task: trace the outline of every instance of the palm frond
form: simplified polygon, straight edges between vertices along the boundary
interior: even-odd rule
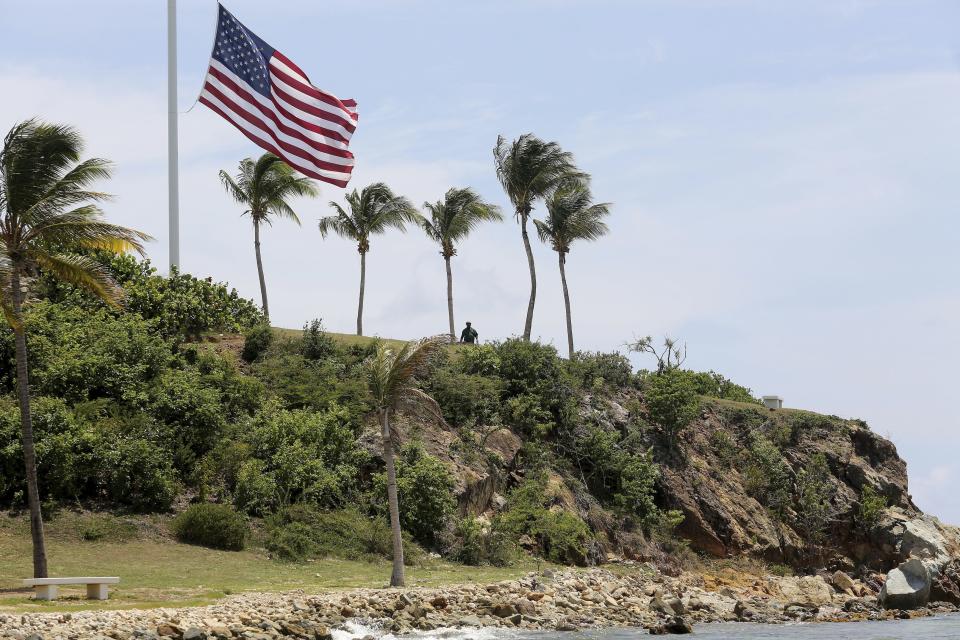
[[[417,377],[425,373],[439,352],[449,340],[448,335],[430,337],[407,343],[395,351],[382,344],[378,344],[375,353],[366,363],[368,383],[376,407],[381,410],[393,409],[421,393],[416,387]]]
[[[44,270],[50,273],[60,280],[85,289],[101,299],[108,304],[115,307],[120,307],[124,296],[123,289],[117,284],[108,268],[86,255],[50,253],[34,250],[29,252],[30,258]]]
[[[611,205],[607,203],[594,204],[589,187],[581,181],[567,181],[551,194],[546,201],[547,215],[545,219],[534,221],[538,235],[542,241],[551,243],[554,250],[564,253],[568,252],[573,242],[577,240],[595,241],[610,231],[603,219],[609,215]]]
[[[493,151],[498,179],[515,209],[518,216],[525,216],[530,212],[535,201],[547,197],[564,181],[573,177],[585,180],[589,177],[575,167],[572,154],[563,150],[557,142],[545,142],[528,132],[510,143],[503,136],[499,136]]]

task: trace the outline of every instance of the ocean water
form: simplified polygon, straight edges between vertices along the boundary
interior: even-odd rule
[[[960,640],[960,614],[922,619],[874,622],[771,625],[740,623],[723,623],[696,625],[690,638],[697,640]],[[619,629],[585,630],[581,632],[517,631],[484,628],[486,629],[444,629],[418,633],[402,637],[412,640],[635,640],[640,637],[650,637],[644,629]],[[385,634],[378,629],[352,623],[346,629],[333,631],[334,640],[355,640],[370,634],[380,640],[401,640],[390,634]]]

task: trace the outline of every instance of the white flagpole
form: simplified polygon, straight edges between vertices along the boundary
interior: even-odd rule
[[[179,268],[180,261],[179,240],[178,137],[177,84],[177,41],[176,18],[176,0],[167,0],[167,39],[168,49],[167,53],[168,135],[168,196],[169,218],[169,259],[171,270],[175,267]]]

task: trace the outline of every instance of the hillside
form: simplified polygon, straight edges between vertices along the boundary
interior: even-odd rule
[[[932,597],[960,602],[956,563],[959,536],[918,511],[910,498],[905,464],[891,443],[872,432],[866,423],[803,411],[766,409],[744,388],[719,375],[669,367],[636,372],[621,353],[578,353],[571,361],[560,358],[552,346],[512,339],[480,346],[449,346],[418,384],[436,403],[398,415],[401,518],[414,564],[431,552],[454,564],[520,566],[531,556],[559,564],[598,565],[626,559],[648,560],[672,576],[708,558],[754,558],[802,573],[845,571],[879,590],[885,573],[911,557],[922,557],[936,582]],[[130,258],[103,258],[128,290],[126,313],[108,309],[67,286],[40,281],[27,313],[41,487],[47,513],[80,509],[121,514],[180,514],[191,504],[217,503],[238,519],[262,560],[307,563],[318,558],[381,561],[391,554],[386,534],[382,453],[366,389],[364,363],[379,345],[396,346],[400,342],[327,333],[318,319],[300,330],[267,328],[254,305],[222,285],[180,274],[169,280]],[[0,334],[0,505],[14,512],[24,508],[23,476],[9,330]]]

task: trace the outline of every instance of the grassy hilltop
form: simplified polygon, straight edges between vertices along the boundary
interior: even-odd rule
[[[229,591],[383,585],[390,555],[381,453],[365,380],[365,362],[379,341],[395,347],[401,342],[329,333],[318,319],[299,329],[270,328],[254,305],[223,285],[185,275],[164,278],[130,257],[101,258],[127,290],[126,312],[110,309],[69,286],[41,279],[27,311],[40,484],[48,524],[52,573],[119,573],[123,580],[115,604],[206,601]],[[580,353],[561,359],[552,346],[512,339],[477,347],[449,346],[418,384],[436,405],[400,414],[398,472],[402,522],[414,581],[486,580],[515,575],[537,562],[586,566],[623,558],[650,560],[671,573],[711,558],[753,557],[798,570],[890,564],[874,529],[887,505],[915,512],[907,491],[905,466],[892,446],[861,422],[794,410],[768,411],[743,387],[713,372],[692,372],[670,364],[638,373],[621,353]],[[12,336],[0,329],[0,504],[11,516],[0,519],[0,588],[10,590],[30,571],[17,405],[14,399]],[[6,593],[0,606],[23,606],[24,593]]]

